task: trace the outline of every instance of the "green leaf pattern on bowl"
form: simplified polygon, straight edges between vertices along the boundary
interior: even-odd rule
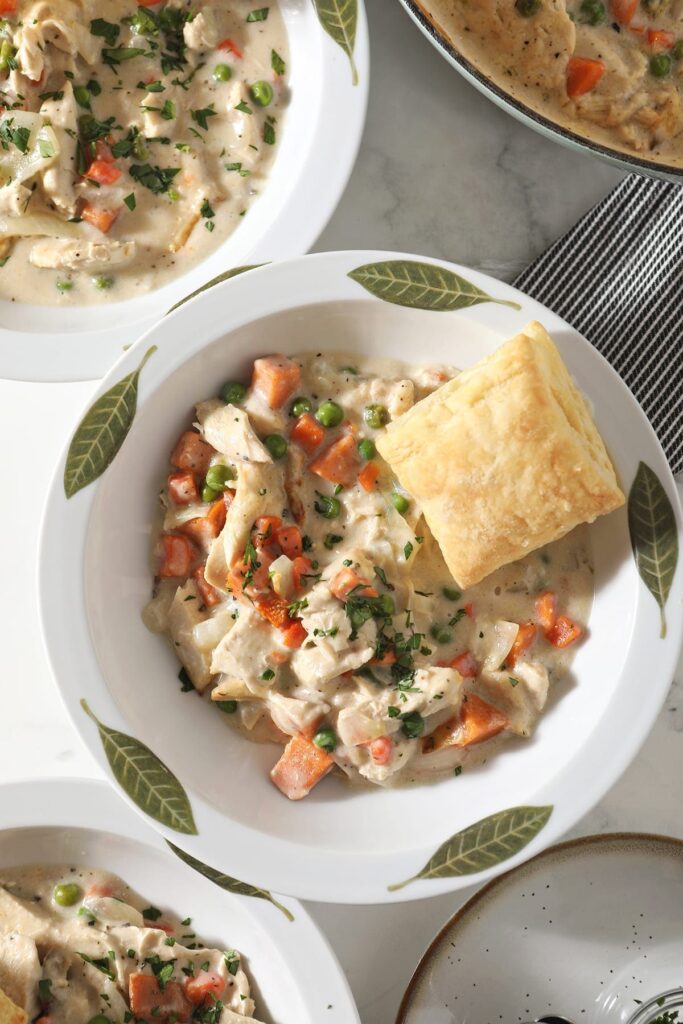
[[[145,813],[158,822],[180,833],[191,835],[198,834],[189,800],[181,783],[166,765],[142,742],[101,723],[90,709],[85,699],[80,700],[82,708],[97,726],[104,751],[115,778],[134,803]]]
[[[353,85],[358,85],[358,74],[354,59],[354,53],[358,16],[358,0],[312,0],[321,24],[326,33],[335,41],[348,56],[351,67]]]
[[[401,306],[425,310],[449,312],[489,302],[507,306],[517,310],[522,307],[514,301],[496,299],[451,270],[438,265],[408,260],[387,260],[363,265],[350,272],[348,276],[377,298]]]
[[[473,824],[453,835],[440,846],[418,874],[403,882],[388,886],[389,891],[396,891],[418,879],[455,877],[477,873],[498,865],[513,856],[526,846],[545,826],[553,811],[552,805],[540,806],[518,806],[498,812]]]
[[[218,870],[207,865],[176,846],[167,840],[169,847],[182,861],[221,888],[234,894],[267,900],[285,915],[290,922],[295,918],[289,910],[273,898],[269,891],[238,880]]]
[[[639,574],[660,608],[661,620],[660,638],[665,638],[667,629],[665,614],[665,607],[677,566],[679,549],[674,509],[658,476],[648,465],[641,461],[629,494],[628,503],[628,521],[632,547]]]
[[[167,315],[198,295],[214,286],[241,274],[260,267],[267,264],[257,264],[253,265],[244,265],[232,268],[216,276],[172,306],[168,311]]]
[[[144,365],[156,350],[156,346],[152,346],[145,354],[138,368],[120,380],[94,402],[81,421],[72,439],[67,456],[64,474],[64,488],[67,499],[73,497],[76,493],[99,477],[112,462],[128,434],[136,413],[139,376]]]

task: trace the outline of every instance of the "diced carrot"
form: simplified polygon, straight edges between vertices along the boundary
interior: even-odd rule
[[[200,594],[203,604],[207,607],[213,607],[220,603],[222,599],[222,595],[219,591],[206,581],[204,571],[206,566],[198,566],[192,574]]]
[[[254,605],[263,618],[264,618],[277,628],[284,631],[288,629],[292,623],[288,610],[288,602],[271,591],[267,593],[260,595],[254,597]]]
[[[358,482],[365,491],[370,492],[376,488],[379,480],[380,472],[378,464],[369,460],[358,475]]]
[[[665,30],[648,29],[647,34],[647,40],[650,47],[655,51],[659,52],[672,48],[676,41],[676,37],[673,32]]]
[[[309,466],[310,471],[328,482],[335,484],[348,485],[352,483],[356,475],[357,453],[356,443],[351,435],[345,434],[323,451]]]
[[[203,440],[199,434],[193,431],[186,431],[181,435],[172,452],[170,458],[171,464],[178,469],[191,471],[201,476],[205,475],[210,463],[214,450],[208,443]]]
[[[145,919],[146,926],[152,928],[162,931],[167,934],[172,934],[174,930],[173,926],[167,923],[157,919],[158,920]]]
[[[638,5],[638,0],[611,0],[610,7],[612,16],[618,23],[629,25],[636,12]]]
[[[269,657],[271,661],[275,664],[280,665],[287,663],[290,656],[279,650],[274,650],[269,653]]]
[[[86,898],[91,897],[111,897],[116,895],[116,891],[113,885],[108,883],[92,883],[87,889],[85,894]]]
[[[225,980],[217,972],[204,970],[200,970],[196,975],[187,978],[184,984],[184,992],[187,999],[194,1005],[212,1006],[222,996],[226,986]]]
[[[296,526],[281,527],[276,533],[276,539],[284,555],[293,560],[302,555],[302,535],[300,529]]]
[[[95,143],[95,160],[107,163],[113,163],[115,159],[110,144],[103,139],[98,139]]]
[[[0,0],[0,15],[3,15],[15,13],[17,8],[17,0]]]
[[[137,0],[138,6],[148,7],[157,6],[162,0]]]
[[[136,1018],[168,1020],[170,1018],[182,1022],[189,1021],[193,1005],[185,998],[181,985],[174,981],[167,981],[162,990],[154,974],[133,973],[129,979],[129,995],[131,1011]]]
[[[565,615],[559,615],[551,629],[547,631],[546,636],[547,640],[554,646],[560,648],[565,648],[580,639],[583,634],[583,629]]]
[[[389,736],[383,736],[375,739],[369,743],[369,750],[374,763],[378,765],[385,766],[391,761],[393,750],[393,742]]]
[[[199,501],[199,494],[196,482],[192,473],[188,472],[182,472],[173,474],[168,477],[167,485],[170,498],[177,505],[186,505]]]
[[[354,596],[374,597],[378,597],[378,591],[369,585],[369,580],[360,576],[350,567],[343,567],[335,576],[331,582],[330,587],[330,591],[332,595],[342,601],[346,600],[350,592],[354,590]]]
[[[36,1019],[35,1024],[52,1024],[52,1018],[46,1015],[42,1015]]]
[[[258,553],[257,565],[243,560],[235,563],[229,572],[227,580],[228,586],[236,598],[243,601],[243,603],[251,604],[253,598],[259,595],[272,594],[268,570],[274,559],[267,549],[261,549]]]
[[[545,633],[554,626],[557,616],[557,598],[555,593],[551,591],[545,591],[538,596],[535,601],[535,609],[537,622]]]
[[[165,578],[180,577],[184,578],[188,576],[191,564],[197,555],[196,549],[186,537],[163,533],[160,538],[162,546],[162,560],[158,570],[158,576]]]
[[[605,71],[605,64],[600,60],[573,56],[569,59],[567,67],[567,93],[570,98],[577,98],[592,90],[599,82]]]
[[[257,518],[254,524],[253,531],[254,535],[253,539],[254,545],[258,548],[272,545],[276,543],[276,535],[282,524],[282,520],[276,516],[262,516]]]
[[[291,800],[298,800],[308,795],[311,790],[332,768],[334,760],[328,753],[303,736],[295,736],[290,739],[279,760],[270,773],[271,779],[278,789]]]
[[[475,678],[478,672],[478,667],[477,663],[469,651],[464,651],[459,654],[451,661],[450,666],[459,672],[463,678]]]
[[[424,737],[421,750],[425,754],[453,746],[463,748],[488,740],[505,729],[508,724],[508,717],[496,708],[474,694],[470,693],[464,701],[459,715],[438,726],[431,735]]]
[[[301,374],[300,366],[293,360],[279,354],[269,356],[255,360],[252,379],[252,387],[261,394],[271,409],[279,409],[293,393],[299,385]]]
[[[224,499],[221,497],[212,503],[206,516],[193,518],[178,527],[179,531],[188,536],[201,547],[207,551],[213,540],[219,535],[225,524],[227,511]]]
[[[303,413],[296,421],[290,432],[290,436],[291,440],[297,443],[307,454],[311,455],[323,442],[325,435],[325,430],[310,413]]]
[[[218,44],[218,49],[227,50],[232,53],[239,59],[243,58],[243,53],[237,46],[235,42],[230,38],[226,38]]]
[[[516,664],[517,660],[531,645],[536,635],[536,625],[530,621],[519,625],[517,635],[508,655],[505,662],[507,667],[512,668]]]
[[[313,566],[311,560],[305,556],[298,556],[293,560],[292,567],[292,576],[295,590],[301,591],[305,584],[305,577],[311,574]]]
[[[475,608],[474,603],[470,602],[463,606],[466,614],[473,622],[475,618]]]
[[[121,175],[121,170],[112,163],[102,160],[94,159],[85,173],[85,177],[94,181],[101,185],[108,185],[113,184],[118,180]]]
[[[397,659],[395,651],[391,649],[386,649],[381,657],[373,657],[368,664],[376,666],[389,666],[395,664]]]
[[[103,233],[107,233],[119,215],[120,208],[115,210],[97,208],[88,203],[83,206],[81,213],[82,219],[94,226]]]
[[[307,638],[308,635],[305,628],[300,620],[294,620],[290,626],[282,632],[282,641],[285,646],[290,649],[296,649],[300,648]]]

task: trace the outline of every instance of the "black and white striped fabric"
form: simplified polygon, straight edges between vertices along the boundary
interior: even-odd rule
[[[675,474],[683,471],[683,187],[633,175],[626,177],[607,197],[590,210],[576,225],[527,268],[514,282],[522,291],[546,305],[582,333],[612,364],[640,403],[658,435]]]

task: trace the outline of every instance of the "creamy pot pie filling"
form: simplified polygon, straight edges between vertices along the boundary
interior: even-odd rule
[[[81,304],[131,298],[169,282],[207,256],[237,228],[266,183],[275,152],[287,98],[286,75],[288,55],[285,28],[276,1],[259,6],[250,0],[233,0],[228,4],[189,0],[142,4],[126,0],[5,0],[0,32],[0,297],[6,300],[48,304]]]
[[[34,865],[0,869],[0,990],[23,1014],[22,1019],[42,1024],[112,1024],[195,1021],[204,1024],[254,1024],[254,1004],[238,951],[208,948],[195,933],[191,918],[182,919],[148,904],[115,875],[88,867]]]
[[[676,0],[471,0],[432,0],[424,7],[447,32],[454,46],[507,92],[562,125],[605,144],[677,166],[682,160],[680,140],[683,127],[683,4]]]
[[[592,566],[585,527],[499,570],[465,592],[457,588],[415,501],[402,490],[375,446],[385,426],[457,373],[451,366],[411,367],[395,362],[338,355],[305,354],[291,358],[275,355],[255,361],[251,385],[227,381],[217,397],[198,403],[194,421],[175,443],[161,497],[161,521],[154,537],[154,597],[143,616],[150,629],[166,634],[181,664],[184,686],[210,698],[225,719],[250,738],[286,746],[271,776],[289,798],[300,799],[334,767],[352,780],[386,785],[454,771],[489,756],[495,737],[529,737],[586,626],[592,591]]]

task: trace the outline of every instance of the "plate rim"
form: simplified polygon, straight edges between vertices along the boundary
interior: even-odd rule
[[[556,142],[573,150],[585,150],[618,167],[629,172],[680,183],[683,178],[683,168],[651,160],[620,151],[598,141],[589,139],[559,124],[507,92],[450,43],[443,28],[428,11],[424,0],[399,0],[407,13],[425,37],[449,64],[480,92],[503,110],[527,126],[550,137]]]
[[[255,866],[249,880],[266,887],[291,892],[302,898],[326,902],[361,904],[386,903],[433,897],[481,882],[528,859],[535,849],[557,840],[600,800],[633,759],[645,740],[664,701],[683,638],[683,624],[672,620],[660,662],[662,669],[656,688],[656,700],[647,719],[632,720],[628,753],[624,744],[601,764],[600,786],[591,786],[589,796],[578,793],[575,782],[572,792],[571,810],[561,814],[559,806],[541,835],[502,867],[497,866],[477,875],[442,878],[419,881],[406,890],[387,892],[386,883],[399,880],[402,871],[407,875],[414,860],[424,862],[433,851],[433,846],[420,846],[403,851],[404,861],[393,865],[387,854],[371,854],[367,860],[380,859],[386,864],[384,884],[367,883],[364,879],[337,878],[336,889],[321,885],[313,876],[310,863],[316,859],[316,849],[269,837],[270,844],[280,842],[283,855],[292,845],[302,859],[305,851],[309,863],[305,867],[289,865],[283,874],[279,859],[276,876],[258,875]],[[159,337],[159,345],[170,344],[163,380],[206,345],[212,309],[221,316],[222,333],[230,333],[242,324],[264,316],[262,286],[265,275],[299,272],[302,265],[324,265],[323,274],[328,275],[330,265],[336,274],[334,288],[339,290],[348,270],[365,262],[386,259],[416,259],[460,272],[504,298],[523,300],[521,318],[525,322],[543,310],[551,324],[564,326],[574,340],[589,351],[615,380],[621,398],[639,422],[638,430],[650,453],[656,452],[659,466],[665,467],[667,491],[676,509],[679,530],[682,516],[679,497],[670,468],[652,427],[634,397],[611,365],[582,335],[540,304],[511,286],[482,273],[440,259],[376,250],[358,250],[314,254],[268,266],[233,279],[192,300],[173,314],[179,323],[196,324],[195,302],[205,306],[203,341],[185,342],[182,348]],[[50,575],[49,568],[50,526],[60,518],[66,505],[63,497],[61,476],[66,448],[56,465],[43,514],[37,567],[41,629],[54,679],[59,681],[64,674],[55,665],[52,636],[55,619],[48,602]],[[67,711],[82,739],[110,778],[110,772],[96,734],[67,692],[67,683],[63,680],[56,685]],[[74,533],[80,575],[79,600],[83,605],[85,585],[82,571],[90,512],[98,486],[97,481],[72,499],[72,505],[82,506],[86,528],[67,527]],[[211,863],[210,840],[205,830],[201,839],[178,835],[151,821],[153,827],[193,854]],[[127,724],[101,673],[89,685],[98,687],[101,708],[106,705],[107,722],[125,731]],[[156,335],[151,332],[122,357],[94,394],[100,394],[116,380],[124,365],[131,369],[139,363],[139,354]],[[314,299],[307,293],[296,295],[296,302],[277,300],[282,309],[340,299],[325,275],[325,285],[317,284]],[[237,836],[245,826],[217,812],[194,789],[188,788],[194,808],[218,817],[222,828],[232,829]],[[648,594],[652,607],[644,605],[640,582],[637,594],[637,610],[641,624],[650,620],[656,606]],[[240,313],[240,302],[250,295],[260,297],[257,317]],[[77,621],[80,643],[92,644],[87,621]],[[541,783],[530,796],[544,802],[550,783]],[[238,875],[244,874],[244,867],[237,869],[235,860],[225,865],[216,864],[215,855],[213,863]],[[486,308],[478,306],[467,312],[474,318]],[[339,855],[346,867],[348,876],[349,855]],[[558,776],[553,781],[556,789],[563,789]],[[578,766],[574,764],[572,778],[576,777]],[[588,738],[595,742],[597,729]],[[231,310],[230,317],[224,312],[228,306]],[[382,301],[371,296],[370,302]],[[233,302],[224,301],[229,294]]]
[[[543,850],[530,859],[491,879],[482,886],[457,909],[433,937],[414,970],[403,995],[397,1013],[394,1024],[407,1024],[407,1013],[411,1008],[409,1004],[420,981],[441,943],[476,909],[483,899],[498,887],[507,883],[511,877],[530,869],[538,862],[586,846],[598,846],[604,843],[633,843],[666,844],[678,847],[683,855],[683,838],[657,833],[634,831],[619,831],[617,832],[593,833],[576,837],[553,845]]]
[[[290,193],[276,219],[255,239],[240,252],[229,258],[229,265],[202,272],[201,268],[216,259],[233,236],[229,235],[218,248],[189,270],[185,276],[196,274],[202,279],[187,286],[186,295],[206,285],[215,275],[237,266],[295,258],[308,252],[325,230],[340,204],[356,164],[366,124],[370,84],[370,47],[366,0],[354,0],[357,4],[357,23],[353,57],[358,74],[355,82],[348,56],[320,24],[313,4],[307,5],[306,12],[319,36],[320,84],[325,93],[310,144],[302,148],[302,169],[296,189]],[[102,379],[125,352],[167,315],[173,303],[179,300],[178,282],[181,276],[149,294],[160,293],[173,285],[178,292],[172,299],[158,299],[153,313],[142,314],[122,327],[99,326],[94,332],[81,328],[74,333],[67,324],[58,332],[48,333],[43,329],[27,331],[0,327],[0,377],[6,380],[28,383],[68,383]],[[116,308],[137,300],[127,300],[102,306],[80,306],[72,308],[85,317],[88,309],[109,310],[112,321],[116,316]],[[322,198],[314,207],[309,201],[311,191]],[[69,314],[71,307],[42,307]],[[343,117],[330,117],[328,113],[336,108],[343,111]],[[322,179],[328,184],[321,193],[317,186]],[[337,133],[343,128],[345,134],[341,143]],[[317,210],[319,214],[311,219],[311,210]],[[28,304],[18,303],[13,306],[18,309]]]
[[[35,828],[46,829],[59,827],[65,821],[56,819],[65,816],[67,829],[104,833],[104,829],[92,825],[80,816],[78,801],[69,801],[69,794],[86,792],[88,797],[104,803],[112,818],[107,831],[151,849],[163,859],[170,858],[179,871],[192,878],[193,869],[171,854],[162,837],[129,809],[106,780],[79,776],[52,776],[48,777],[28,777],[0,783],[0,799],[4,808],[0,825],[0,844],[6,831]],[[269,902],[220,889],[218,898],[230,903],[240,901],[265,929],[274,934],[273,942],[278,945],[292,939],[291,945],[319,959],[315,969],[315,977],[321,977],[325,986],[335,981],[334,1019],[343,1024],[361,1024],[361,1018],[346,974],[324,931],[317,924],[308,909],[296,897],[285,896],[288,906],[293,912],[293,920],[289,921]],[[50,816],[48,821],[28,821],[36,812],[36,803]],[[7,812],[7,800],[16,800],[21,813]],[[318,1010],[312,1001],[307,1008],[312,1023]],[[126,881],[125,866],[116,872]],[[309,998],[310,990],[301,984],[300,988]],[[41,863],[39,853],[33,863]]]

